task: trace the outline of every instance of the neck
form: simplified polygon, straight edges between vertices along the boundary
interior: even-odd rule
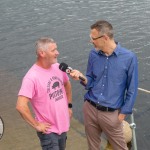
[[[48,69],[52,66],[48,64],[43,61],[39,60],[36,61],[36,65],[37,65],[45,69]]]
[[[116,45],[115,41],[111,41],[105,49],[104,53],[108,56],[110,56],[114,51],[117,45]]]

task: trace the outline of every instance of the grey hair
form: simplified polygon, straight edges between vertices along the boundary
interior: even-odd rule
[[[111,38],[109,39],[112,39],[114,35],[114,33],[112,25],[108,22],[104,20],[100,20],[98,21],[92,25],[91,24],[91,29],[95,29],[100,32],[100,34],[104,35],[105,34],[109,37]]]
[[[39,39],[38,39],[35,44],[36,50],[37,55],[39,52],[40,51],[46,51],[48,49],[48,45],[52,43],[56,43],[52,38],[48,37],[43,37]]]

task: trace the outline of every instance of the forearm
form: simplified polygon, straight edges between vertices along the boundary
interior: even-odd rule
[[[68,81],[68,82],[64,84],[66,92],[66,94],[68,102],[68,109],[70,118],[71,118],[73,113],[72,110],[72,90],[70,81]],[[71,105],[71,106],[70,107],[70,105]]]
[[[34,128],[36,128],[37,125],[38,127],[38,122],[34,119],[29,109],[30,108],[19,107],[18,105],[17,110],[20,114],[23,119],[30,125]]]
[[[68,82],[64,84],[65,89],[68,102],[68,103],[72,103],[72,90],[70,81],[68,81]]]
[[[17,111],[18,111],[23,119],[29,124],[33,127],[35,128],[38,124],[38,123],[33,117],[28,105],[29,99],[28,98],[23,96],[19,96],[18,99],[16,106]]]

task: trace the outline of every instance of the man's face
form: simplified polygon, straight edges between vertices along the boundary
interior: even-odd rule
[[[92,29],[90,33],[90,41],[94,46],[96,50],[102,50],[103,49],[103,45],[104,41],[103,42],[104,38],[103,40],[104,35],[100,35],[100,34],[96,29]]]
[[[47,63],[51,65],[52,64],[57,63],[57,58],[59,54],[59,52],[58,52],[56,43],[51,43],[48,45],[48,49],[45,51],[43,52],[45,52],[45,56],[44,57]]]

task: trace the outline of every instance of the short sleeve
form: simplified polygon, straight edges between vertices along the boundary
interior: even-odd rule
[[[69,79],[69,78],[67,74],[68,73],[63,72],[63,79],[64,83],[68,81]]]
[[[27,78],[24,78],[22,82],[22,84],[20,90],[18,94],[18,97],[20,95],[30,98],[30,99],[33,98],[34,94],[35,96],[35,87],[34,83],[31,79]]]

